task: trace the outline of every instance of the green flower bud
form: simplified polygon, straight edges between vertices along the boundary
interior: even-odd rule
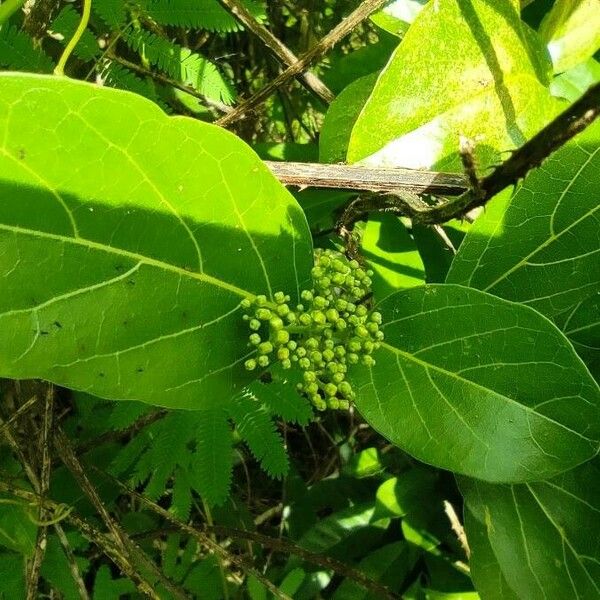
[[[289,358],[290,354],[290,352],[288,348],[279,348],[277,351],[277,358],[280,360],[285,360]]]
[[[369,333],[374,334],[379,330],[379,326],[378,324],[373,322],[370,322],[365,325],[365,326]]]
[[[327,383],[323,388],[326,395],[331,397],[336,395],[337,391],[337,387],[335,384],[331,383]]]
[[[349,400],[341,399],[339,401],[338,399],[339,407],[337,407],[341,410],[348,410],[350,405],[348,401]]]
[[[311,314],[313,322],[318,325],[322,325],[326,323],[326,315],[321,311],[313,311]]]
[[[322,353],[322,358],[326,361],[328,362],[333,360],[335,356],[333,350],[329,349],[325,349]]]
[[[258,349],[259,353],[265,355],[270,353],[273,352],[273,346],[271,342],[267,341],[258,345]]]
[[[269,364],[269,360],[268,356],[264,355],[262,355],[257,358],[257,362],[259,366],[263,367],[267,367]]]
[[[272,317],[269,321],[270,328],[275,331],[277,331],[283,328],[284,324],[281,318],[279,317]]]
[[[346,311],[349,313],[354,313],[356,309],[356,305],[354,303],[348,302],[346,306]]]
[[[244,309],[248,309],[252,306],[252,302],[249,299],[245,298],[241,301],[240,306]]]
[[[340,366],[338,362],[332,361],[328,363],[327,363],[326,367],[328,372],[332,374],[334,374],[340,371]]]
[[[331,286],[331,282],[330,278],[325,276],[320,278],[317,283],[320,288],[326,290]]]
[[[320,352],[316,351],[312,351],[309,356],[310,360],[314,363],[316,364],[321,362],[322,358],[322,354]]]
[[[339,401],[337,398],[333,397],[332,398],[328,398],[327,402],[328,408],[332,410],[336,410],[339,409],[340,405]]]
[[[352,388],[350,384],[346,381],[339,383],[338,389],[341,395],[345,397],[349,397],[352,393]]]
[[[289,306],[286,304],[282,304],[278,306],[275,308],[277,315],[280,317],[286,317],[290,312]]]
[[[370,355],[366,355],[362,357],[362,362],[365,366],[370,367],[374,366],[375,364],[375,360]]]
[[[356,338],[352,338],[348,343],[347,346],[350,352],[352,352],[356,353],[360,351],[362,347],[362,344],[360,339],[355,337]]]
[[[304,345],[307,349],[312,350],[316,350],[319,346],[319,342],[316,338],[312,337],[310,337],[305,341]]]
[[[327,405],[323,399],[317,394],[316,394],[311,397],[311,401],[316,410],[321,411],[322,411],[326,410],[327,406]]]
[[[328,303],[326,299],[322,296],[316,296],[313,301],[313,307],[316,309],[324,309],[327,305]]]
[[[296,355],[300,358],[301,358],[306,356],[307,352],[306,348],[299,346],[296,351]]]
[[[356,309],[355,314],[360,317],[366,316],[368,312],[368,310],[366,306],[362,305],[358,305]]]
[[[374,343],[369,340],[368,340],[363,343],[363,350],[368,354],[372,353],[374,349]]]
[[[349,364],[357,364],[359,360],[359,358],[357,354],[352,352],[347,354],[346,359]]]
[[[337,310],[333,308],[329,308],[326,312],[325,315],[327,320],[332,323],[336,323],[336,322],[339,318],[339,314]]]
[[[277,304],[283,304],[285,301],[285,295],[283,292],[279,291],[274,294],[274,299]]]
[[[307,384],[305,387],[305,393],[313,395],[318,394],[319,388],[318,384],[315,382],[314,382]]]
[[[298,317],[299,323],[305,326],[309,326],[313,323],[312,322],[311,316],[307,313],[303,313]]]
[[[286,320],[290,323],[294,323],[297,321],[297,317],[295,313],[290,310],[287,315],[285,315]]]
[[[261,343],[261,339],[260,335],[256,333],[253,333],[249,335],[249,340],[251,344],[256,346]]]
[[[245,361],[244,365],[246,369],[250,371],[255,369],[257,365],[256,360],[252,359],[249,359]]]
[[[274,339],[275,343],[279,345],[283,345],[287,344],[288,341],[290,336],[288,331],[281,329],[276,332]]]
[[[345,378],[345,377],[344,373],[338,372],[337,372],[332,375],[332,380],[335,384],[339,384],[343,382]]]
[[[272,312],[268,309],[264,308],[260,308],[258,309],[257,309],[255,314],[257,319],[259,319],[265,321],[269,320],[272,316]]]
[[[341,358],[345,356],[346,352],[345,346],[339,345],[334,348],[335,355],[339,358]]]
[[[326,339],[325,341],[324,339],[323,345],[324,349],[326,349],[333,350],[335,343],[334,341],[330,339]]]
[[[366,338],[369,337],[369,333],[367,329],[362,325],[360,325],[355,328],[355,331],[356,335],[362,338]]]
[[[267,303],[267,299],[265,295],[260,295],[256,297],[255,302],[257,306],[262,307],[260,306],[265,306]]]
[[[314,382],[316,382],[317,378],[316,372],[312,371],[305,371],[303,374],[303,378],[305,382],[309,383]]]
[[[310,368],[311,364],[310,360],[308,358],[304,357],[298,360],[298,365],[304,370],[306,370]]]
[[[290,369],[292,365],[290,360],[288,359],[284,359],[281,361],[281,365],[283,369]]]
[[[341,273],[335,273],[331,278],[331,280],[334,285],[341,286],[345,283],[345,279],[346,279],[345,275]]]
[[[296,350],[297,346],[297,342],[293,340],[291,340],[287,343],[287,347],[292,351]]]
[[[296,310],[299,312],[303,312],[305,308],[304,305],[300,304],[299,303],[296,307]]]
[[[261,322],[257,319],[251,319],[249,323],[249,328],[254,331],[258,331],[259,330],[261,326]]]
[[[303,301],[310,302],[313,298],[313,294],[311,291],[307,290],[303,290],[300,296]]]
[[[342,319],[338,319],[335,324],[337,330],[339,331],[343,331],[347,328],[347,324],[346,320]]]
[[[375,339],[379,341],[382,341],[384,338],[385,337],[383,331],[379,330],[375,335]]]

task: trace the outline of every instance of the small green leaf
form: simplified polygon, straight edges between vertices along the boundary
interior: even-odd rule
[[[413,468],[395,477],[392,477],[380,485],[376,493],[376,516],[382,515],[400,517],[404,516],[422,504],[424,498],[431,496],[437,477],[430,471],[419,468]]]
[[[600,63],[591,57],[585,62],[575,66],[554,78],[550,87],[553,95],[559,97],[564,98],[572,102],[576,100],[592,85],[600,81]]]
[[[490,545],[507,582],[521,599],[540,600],[552,598],[571,598],[592,599],[600,597],[600,518],[600,461],[596,459],[550,480],[519,485],[494,485],[473,480],[461,479],[459,483],[469,510],[487,533]],[[467,529],[469,540],[472,533]]]
[[[177,408],[199,408],[226,400],[250,380],[242,364],[249,354],[239,303],[246,296],[283,290],[296,297],[309,280],[312,256],[308,227],[299,205],[244,143],[220,128],[182,117],[168,118],[153,104],[137,96],[67,79],[1,73],[0,79],[0,190],[0,273],[6,291],[0,301],[0,376],[15,378],[41,378],[110,399],[130,399]]]
[[[370,424],[385,437],[420,460],[446,469],[491,481],[526,481],[548,477],[575,466],[595,455],[598,450],[600,437],[600,390],[562,333],[546,319],[532,309],[472,289],[451,285],[430,285],[392,294],[376,306],[383,315],[385,340],[375,356],[376,364],[371,369],[363,368],[356,375],[357,407]]]
[[[548,65],[540,59],[543,49],[520,19],[518,1],[495,3],[484,0],[437,0],[427,4],[419,14],[381,74],[353,129],[348,150],[348,162],[362,162],[374,166],[398,166],[463,171],[458,153],[461,134],[475,141],[480,170],[500,161],[500,154],[518,146],[545,124],[557,109],[557,104],[548,91]]]
[[[554,65],[554,71],[560,73],[590,58],[600,47],[600,7],[597,0],[557,0],[542,22],[539,32],[542,38],[546,43]]]

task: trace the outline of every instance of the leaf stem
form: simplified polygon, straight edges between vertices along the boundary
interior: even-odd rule
[[[0,6],[0,26],[4,24],[24,3],[25,0],[5,0]]]
[[[82,16],[78,26],[65,48],[54,71],[54,75],[64,76],[64,70],[67,62],[70,56],[83,35],[89,22],[91,11],[92,0],[83,0],[83,7]]]

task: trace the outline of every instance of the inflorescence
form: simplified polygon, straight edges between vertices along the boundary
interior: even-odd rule
[[[360,362],[368,367],[376,364],[371,354],[378,348],[384,336],[380,328],[382,318],[379,312],[370,312],[364,303],[370,296],[372,271],[364,270],[356,260],[349,261],[339,252],[317,249],[315,253],[315,265],[312,271],[314,289],[301,291],[301,303],[294,308],[290,307],[290,296],[280,292],[275,293],[271,302],[262,294],[252,300],[244,299],[241,304],[246,312],[244,318],[250,327],[249,344],[256,347],[256,357],[245,361],[246,370],[269,367],[276,360],[285,370],[297,365],[303,372],[303,382],[298,384],[298,391],[306,395],[318,410],[347,408],[356,395],[347,377],[349,367]]]

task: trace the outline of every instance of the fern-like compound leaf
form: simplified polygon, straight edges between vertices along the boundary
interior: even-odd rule
[[[281,437],[269,413],[264,406],[249,394],[242,394],[233,399],[228,406],[228,411],[237,428],[240,437],[245,441],[252,453],[267,473],[273,477],[280,478],[288,472],[288,457]]]
[[[160,24],[201,29],[217,32],[231,32],[241,30],[241,26],[220,4],[218,0],[139,0],[139,4],[148,15]],[[256,0],[244,0],[243,3],[253,16],[263,21],[266,17],[264,2]]]
[[[10,25],[0,28],[0,66],[14,70],[45,73],[51,72],[54,66],[53,62],[50,58],[41,48],[35,47],[31,38],[26,34],[15,27]]]

